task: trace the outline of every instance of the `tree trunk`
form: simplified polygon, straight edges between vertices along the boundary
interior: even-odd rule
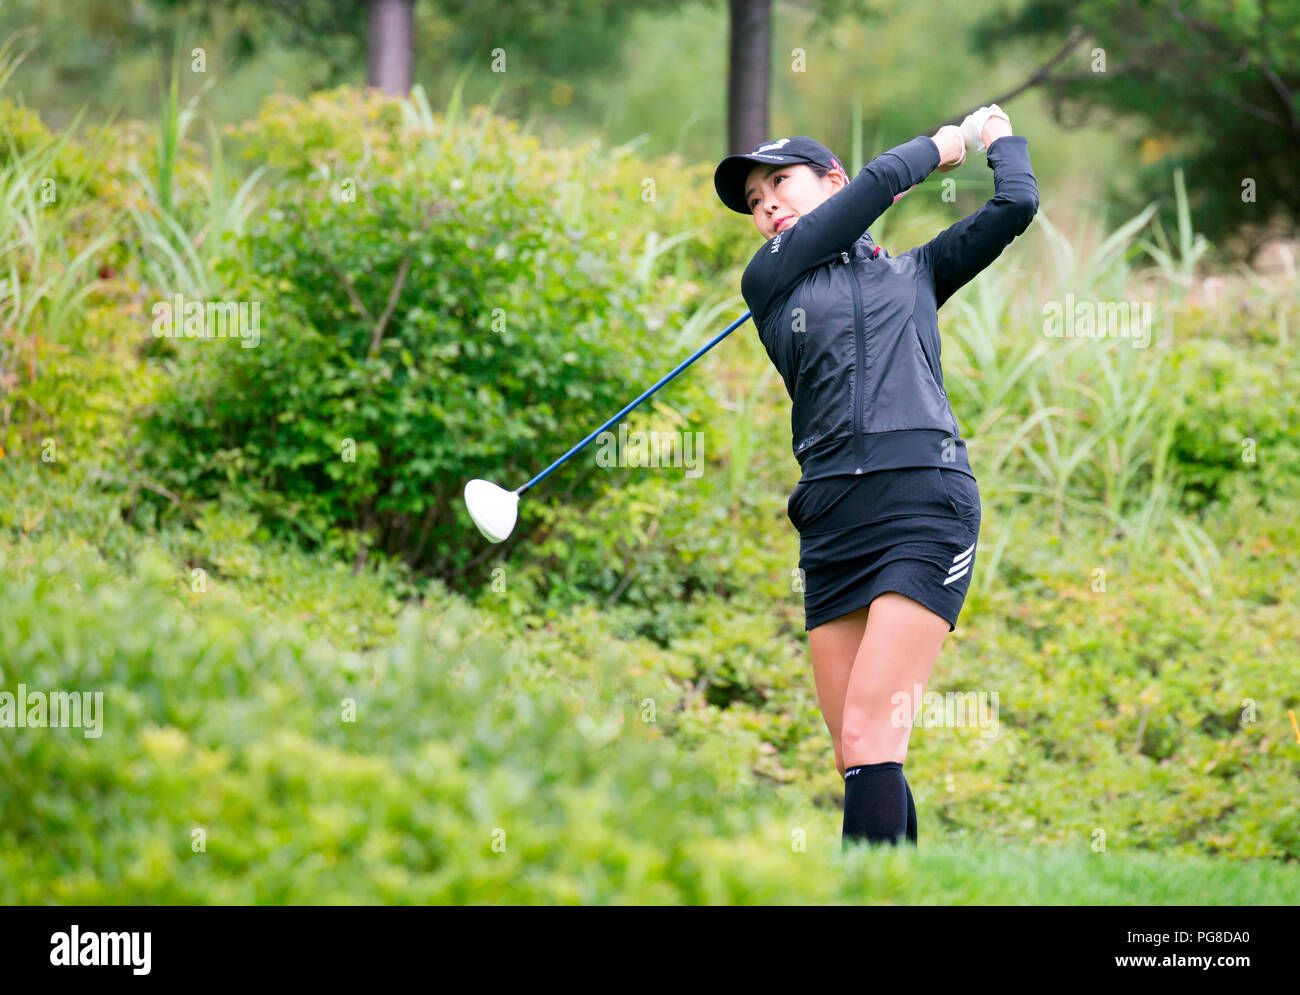
[[[745,154],[767,138],[771,55],[771,0],[730,0],[730,56],[728,90],[728,154]]]
[[[401,96],[409,92],[412,82],[414,35],[414,0],[369,0],[367,32],[367,86],[380,88],[385,94]]]

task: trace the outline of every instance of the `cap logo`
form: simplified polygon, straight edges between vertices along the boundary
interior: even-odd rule
[[[762,146],[755,151],[755,153],[759,153],[781,148],[789,142],[790,138],[784,138],[774,143]]]

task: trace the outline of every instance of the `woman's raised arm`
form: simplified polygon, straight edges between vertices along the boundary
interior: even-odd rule
[[[987,162],[994,173],[995,195],[977,211],[948,228],[931,241],[911,251],[932,274],[937,308],[942,306],[951,295],[993,261],[1012,240],[1026,230],[1037,210],[1039,202],[1037,185],[1030,163],[1026,137],[1010,134],[1010,123],[991,116],[985,127],[983,140],[987,145]]]
[[[766,312],[768,304],[793,285],[804,272],[833,259],[846,250],[892,205],[897,197],[926,178],[941,163],[940,151],[935,141],[925,136],[918,136],[875,157],[843,188],[800,219],[797,224],[779,233],[758,250],[742,276],[741,292],[756,318]]]

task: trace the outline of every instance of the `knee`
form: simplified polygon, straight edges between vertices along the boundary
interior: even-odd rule
[[[909,729],[896,727],[890,722],[888,713],[876,716],[863,712],[852,715],[846,710],[840,738],[840,754],[845,763],[866,764],[893,761],[901,762],[906,752]]]

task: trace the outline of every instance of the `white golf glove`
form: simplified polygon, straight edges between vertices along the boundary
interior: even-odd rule
[[[982,139],[982,131],[989,117],[999,117],[1005,120],[1010,126],[1010,120],[1006,113],[996,104],[981,107],[967,116],[963,121],[960,128],[968,153],[985,151],[985,146]]]
[[[961,155],[958,161],[937,167],[938,172],[945,173],[953,170],[964,164],[968,154],[967,149],[963,146],[961,150]],[[938,130],[932,138],[938,144],[937,140],[939,135],[948,129],[957,130],[962,142],[965,136],[961,134],[957,126],[951,125],[945,125]]]

